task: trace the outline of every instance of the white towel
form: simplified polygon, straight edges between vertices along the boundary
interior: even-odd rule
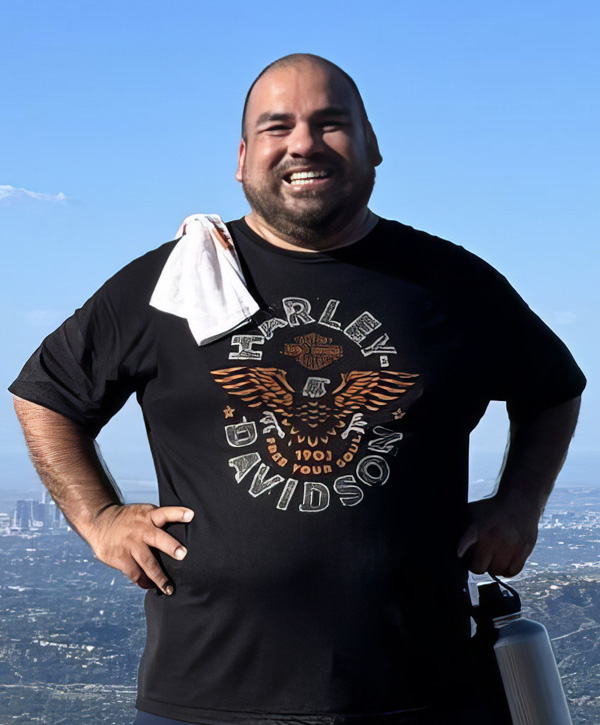
[[[206,215],[198,214],[187,217],[178,230],[176,237],[181,237],[173,249],[164,266],[151,298],[150,305],[160,310],[187,319],[191,332],[198,345],[206,344],[222,336],[247,322],[260,307],[248,290],[233,243],[226,226],[218,215]]]

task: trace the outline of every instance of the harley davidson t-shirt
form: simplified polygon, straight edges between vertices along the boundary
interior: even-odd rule
[[[196,722],[332,723],[362,715],[390,721],[390,713],[431,705],[460,678],[470,631],[464,565],[456,556],[457,542],[467,526],[468,437],[492,399],[506,400],[511,416],[519,420],[580,394],[585,380],[568,351],[495,270],[460,247],[394,222],[380,220],[370,235],[348,247],[321,253],[283,250],[267,243],[240,220],[229,224],[249,287],[262,308],[250,323],[203,347],[197,346],[185,320],[149,307],[149,299],[174,241],[136,260],[112,278],[36,351],[11,389],[17,395],[64,414],[95,436],[133,392],[141,405],[156,469],[161,505],[183,505],[195,511],[193,523],[165,527],[189,549],[183,562],[159,556],[176,589],[171,598],[150,590],[146,595],[147,639],[139,674],[138,708],[153,714]]]

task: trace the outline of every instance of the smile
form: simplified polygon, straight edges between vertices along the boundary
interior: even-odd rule
[[[320,170],[322,171],[312,171],[294,172],[285,179],[292,185],[305,185],[314,183],[321,179],[325,179],[330,177],[330,171]]]

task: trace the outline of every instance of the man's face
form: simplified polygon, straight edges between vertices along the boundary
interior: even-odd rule
[[[375,138],[368,122],[363,118],[355,95],[343,76],[313,63],[304,63],[297,66],[281,67],[267,72],[256,84],[250,96],[246,114],[246,138],[241,142],[236,177],[241,183],[254,215],[285,240],[312,248],[325,247],[328,238],[344,229],[364,212],[374,185],[375,167],[380,161]]]

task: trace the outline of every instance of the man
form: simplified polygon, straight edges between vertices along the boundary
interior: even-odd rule
[[[367,207],[381,155],[357,88],[339,67],[313,55],[292,55],[275,62],[258,77],[247,98],[237,172],[252,212],[229,225],[247,288],[261,310],[244,325],[199,346],[191,333],[191,323],[148,304],[178,246],[172,242],[131,263],[42,344],[11,388],[34,463],[62,512],[100,558],[146,589],[147,642],[139,673],[139,723],[476,723],[484,716],[469,700],[469,611],[465,583],[467,570],[512,576],[520,571],[536,540],[538,522],[573,435],[584,378],[566,349],[493,269],[461,248],[405,226],[377,218]],[[134,391],[142,407],[158,475],[161,506],[125,505],[95,449],[94,436]],[[467,507],[468,436],[491,399],[507,400],[512,436],[496,497]]]

